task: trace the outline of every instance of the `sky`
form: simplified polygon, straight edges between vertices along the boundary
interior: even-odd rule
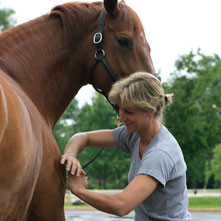
[[[146,38],[151,48],[151,55],[156,71],[160,73],[163,82],[167,81],[169,74],[175,70],[174,64],[180,55],[188,54],[192,49],[195,53],[199,47],[202,53],[208,55],[217,54],[221,57],[221,30],[220,26],[221,20],[221,0],[125,0],[126,4],[136,11],[144,27]],[[55,6],[61,4],[72,1],[64,0],[0,0],[0,9],[5,7],[14,9],[16,13],[16,17],[18,25],[47,13]],[[79,102],[79,106],[81,106],[86,102],[90,103],[93,92],[93,88],[90,86],[84,86],[79,92],[76,97]],[[84,1],[93,2],[90,0],[86,0]]]

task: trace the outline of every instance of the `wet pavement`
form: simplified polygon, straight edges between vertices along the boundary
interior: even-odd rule
[[[78,211],[74,210],[70,211],[68,209],[65,213],[66,221],[133,221],[134,219],[134,212],[132,212],[123,218],[112,215],[98,211]],[[191,212],[193,221],[221,221],[221,213],[219,212]]]

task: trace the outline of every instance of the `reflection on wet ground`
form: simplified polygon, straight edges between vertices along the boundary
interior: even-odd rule
[[[221,221],[221,213],[219,212],[191,212],[192,216],[192,220],[195,221]]]
[[[65,213],[66,221],[133,221],[134,219],[134,212],[132,212],[123,218],[112,215],[98,211],[79,211],[73,210],[75,211],[70,211],[66,210]],[[191,212],[193,220],[194,221],[221,221],[221,213],[211,212]]]
[[[98,211],[65,211],[66,221],[116,221],[130,221],[134,220],[134,212],[133,212],[122,218],[112,215]]]

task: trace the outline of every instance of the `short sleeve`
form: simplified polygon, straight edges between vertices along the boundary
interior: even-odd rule
[[[120,127],[113,130],[113,135],[115,144],[125,152],[129,154],[131,154],[133,148],[138,136],[137,135],[136,133],[132,133],[128,132],[124,125]]]
[[[142,162],[139,170],[137,174],[145,174],[151,176],[157,180],[165,187],[165,186],[167,182],[170,178],[172,172],[174,168],[175,163],[174,162],[168,154],[164,151],[160,149],[156,149],[158,150],[153,150],[146,154],[142,160]]]

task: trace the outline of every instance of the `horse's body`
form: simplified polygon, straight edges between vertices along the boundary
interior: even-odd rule
[[[104,9],[102,3],[69,3],[53,9],[50,15],[46,15],[4,32],[0,36],[0,220],[46,220],[51,221],[64,220],[65,169],[59,163],[61,154],[58,146],[51,132],[53,127],[79,89],[90,82],[90,68],[94,58],[95,47],[92,43],[93,36],[97,30],[100,12]],[[138,70],[145,70],[153,74],[154,70],[150,56],[150,50],[145,38],[142,26],[136,14],[123,3],[119,3],[117,8],[111,9],[106,14],[104,26],[103,45],[108,62],[118,78],[128,75]],[[94,75],[96,87],[101,88],[107,95],[112,83],[101,64],[97,64]]]

